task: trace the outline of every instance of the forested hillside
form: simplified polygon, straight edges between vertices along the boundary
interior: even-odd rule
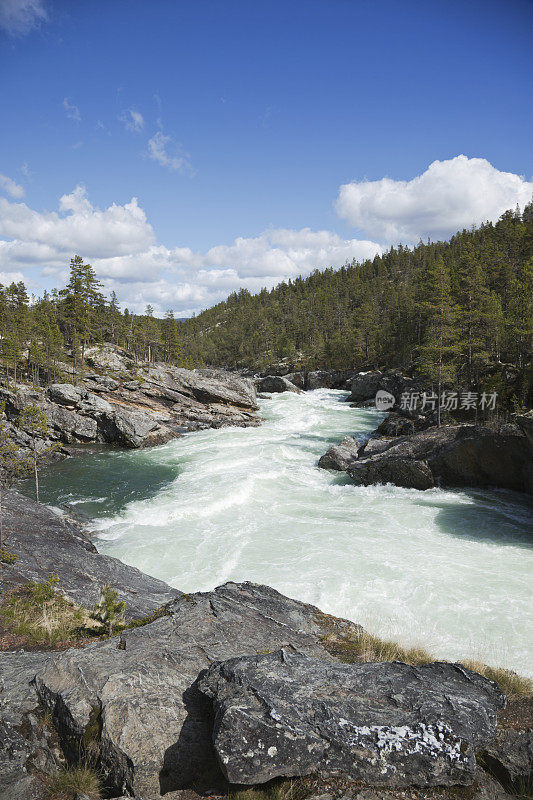
[[[123,346],[140,360],[163,360],[184,366],[219,365],[264,369],[286,358],[294,368],[402,366],[435,381],[439,371],[445,384],[459,379],[464,387],[492,381],[496,364],[507,363],[519,371],[519,403],[527,402],[533,331],[533,201],[522,211],[507,211],[498,222],[456,234],[449,242],[421,243],[413,249],[400,246],[375,259],[314,273],[253,295],[244,289],[190,320],[176,320],[170,309],[162,320],[155,318],[149,306],[144,316],[121,311],[115,295],[106,300],[93,269],[78,256],[72,259],[69,285],[30,303],[23,283],[0,289],[1,357],[13,380],[24,370],[35,382],[47,380],[57,372],[57,363],[69,357],[82,369],[86,347],[98,341],[109,341]]]
[[[288,357],[296,362],[302,357],[315,367],[341,367],[415,364],[430,374],[442,342],[443,356],[449,375],[459,367],[473,378],[487,361],[503,361],[522,366],[530,359],[533,328],[533,202],[522,212],[509,210],[498,222],[456,234],[449,242],[420,244],[412,250],[400,246],[361,264],[353,263],[337,270],[330,269],[297,279],[252,296],[245,289],[185,323],[184,329],[193,358],[219,364],[264,365]]]

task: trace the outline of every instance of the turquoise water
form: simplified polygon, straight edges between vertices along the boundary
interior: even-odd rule
[[[408,490],[390,486],[355,487],[346,477],[317,469],[316,462],[329,445],[347,434],[368,435],[382,418],[375,410],[349,408],[343,392],[320,390],[300,395],[285,393],[260,402],[265,424],[253,429],[232,428],[194,433],[160,447],[139,451],[100,451],[50,467],[42,479],[42,498],[51,505],[68,505],[87,518],[99,549],[187,591],[210,589],[226,580],[250,580],[266,583],[287,594],[363,624],[371,632],[428,648],[443,658],[473,657],[533,675],[531,580],[533,561],[533,501],[522,495],[505,491]]]

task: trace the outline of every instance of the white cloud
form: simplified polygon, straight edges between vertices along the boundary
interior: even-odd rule
[[[25,192],[23,187],[7,176],[0,173],[0,187],[12,197],[16,199],[20,199],[24,196]]]
[[[489,220],[495,220],[506,210],[518,204],[522,207],[532,198],[533,182],[513,173],[499,171],[484,158],[470,158],[460,155],[449,160],[435,161],[420,175],[407,182],[385,178],[375,181],[355,181],[341,186],[336,203],[337,213],[355,227],[365,231],[366,235],[386,243],[415,242],[421,238],[444,239],[458,230]]]
[[[68,118],[78,123],[81,121],[81,115],[78,107],[70,102],[70,98],[64,97],[62,104]]]
[[[171,306],[180,314],[186,315],[224,299],[231,292],[243,286],[253,292],[322,267],[339,266],[354,258],[363,259],[380,252],[379,246],[371,242],[353,239],[345,240],[330,231],[276,229],[268,230],[254,237],[238,237],[232,244],[215,246],[203,252],[186,247],[169,248],[155,242],[154,232],[136,198],[123,205],[114,204],[103,210],[96,208],[89,200],[85,189],[80,186],[60,199],[58,211],[38,213],[26,204],[0,199],[0,268],[9,271],[41,267],[41,276],[60,285],[64,283],[70,258],[77,253],[92,263],[107,291],[115,290],[123,303],[140,312],[149,301],[161,313]]]
[[[12,283],[17,283],[25,280],[23,273],[19,271],[15,272],[0,272],[0,285],[8,286]]]
[[[172,138],[161,131],[157,131],[149,141],[147,154],[149,158],[155,161],[164,167],[172,171],[177,171],[181,173],[188,172],[192,172],[192,167],[188,155],[182,152],[180,143],[173,143]],[[173,148],[174,154],[168,152],[169,145]]]
[[[60,198],[59,212],[36,212],[24,203],[16,203],[0,198],[0,237],[4,237],[3,247],[4,257],[7,249],[11,263],[27,263],[30,259],[37,263],[64,263],[64,257],[78,252],[88,259],[105,258],[142,252],[154,242],[154,231],[147,221],[145,213],[139,206],[136,198],[123,205],[113,204],[106,209],[101,210],[92,205],[87,197],[85,187],[79,186],[71,193]]]
[[[130,131],[141,132],[144,127],[144,119],[142,114],[138,110],[131,108],[119,115],[119,120],[124,123],[126,129]]]
[[[48,284],[64,285],[70,258],[77,253],[92,263],[107,292],[116,291],[122,303],[134,311],[142,311],[148,302],[160,313],[172,306],[177,314],[187,316],[222,300],[231,292],[243,287],[254,293],[264,287],[271,288],[281,281],[330,266],[339,267],[347,261],[371,258],[382,250],[375,241],[342,237],[328,230],[270,228],[255,236],[242,236],[227,244],[219,244],[203,251],[195,251],[185,246],[168,247],[156,242],[154,232],[136,198],[123,205],[115,204],[100,210],[89,201],[85,188],[79,185],[74,191],[61,197],[57,211],[35,211],[25,203],[0,198],[0,269],[7,273],[24,272],[27,276],[31,268],[39,267]],[[408,182],[384,180],[373,182],[353,183],[341,188],[338,203],[339,213],[377,239],[388,242],[415,241],[421,236],[447,236],[459,228],[497,216],[517,202],[523,206],[531,197],[533,185],[517,175],[499,172],[483,159],[467,159],[462,156],[445,162],[435,162],[420,176]]]
[[[28,33],[41,22],[47,20],[47,14],[42,0],[0,0],[0,27],[7,31],[11,35],[23,35]]]

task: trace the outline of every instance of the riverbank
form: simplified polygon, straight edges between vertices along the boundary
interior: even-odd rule
[[[521,671],[533,661],[533,652],[523,631],[531,617],[527,579],[532,568],[530,525],[533,509],[528,496],[506,491],[435,488],[425,492],[391,486],[356,487],[347,475],[317,469],[317,462],[327,446],[349,432],[364,441],[385,416],[372,408],[351,409],[343,391],[320,390],[299,395],[285,392],[260,401],[263,424],[255,428],[199,431],[155,448],[130,451],[107,451],[49,466],[41,476],[41,497],[55,507],[66,507],[85,520],[99,550],[187,592],[206,590],[228,581],[254,580],[338,616],[355,619],[375,635],[400,641],[405,646],[422,646],[444,659],[471,658]],[[30,481],[25,489],[31,498],[33,489]]]
[[[207,593],[179,593],[138,627],[125,627],[111,638],[82,633],[66,652],[32,645],[29,651],[4,652],[0,659],[2,746],[0,750],[0,799],[5,800],[40,800],[51,796],[49,788],[73,778],[80,762],[106,797],[191,798],[197,793],[223,796],[232,791],[231,782],[253,784],[262,800],[262,783],[278,776],[300,775],[302,798],[336,785],[335,796],[401,798],[406,786],[418,798],[463,798],[466,785],[470,800],[496,800],[509,795],[476,764],[475,751],[514,777],[505,784],[510,791],[527,775],[528,759],[516,760],[516,744],[527,748],[527,702],[517,696],[529,693],[528,683],[502,671],[488,671],[489,678],[499,680],[509,694],[509,704],[495,684],[466,668],[436,663],[423,650],[404,650],[371,637],[357,624],[326,615],[313,606],[289,599],[269,587],[250,583],[229,583]],[[88,607],[93,597],[94,580],[116,580],[115,587],[128,604],[127,616],[137,617],[174,590],[103,555],[96,554],[82,532],[47,509],[10,492],[9,504],[17,563],[3,568],[42,587],[52,552],[56,551],[57,589]],[[241,690],[256,693],[254,671],[268,669],[260,691],[269,708],[270,732],[252,705],[245,715],[246,728],[213,722],[213,706],[227,715],[227,694],[217,668],[249,670]],[[292,740],[295,722],[283,701],[285,681],[295,682],[302,696],[294,708],[302,729],[297,738],[297,751],[283,743]],[[367,732],[375,726],[396,736],[394,747],[389,749]],[[336,758],[316,746],[335,738]],[[318,702],[330,723],[325,735],[318,721]],[[447,736],[434,738],[433,726],[443,726]],[[12,584],[3,602],[11,603],[16,584]],[[394,704],[388,698],[392,680],[396,688]],[[376,772],[369,749],[381,759]],[[420,686],[424,686],[424,711],[420,711]],[[250,758],[242,747],[245,741],[256,757]],[[205,669],[211,665],[210,678],[204,687]],[[373,785],[388,787],[368,795]],[[327,688],[336,669],[340,675]],[[343,730],[350,719],[349,737]]]

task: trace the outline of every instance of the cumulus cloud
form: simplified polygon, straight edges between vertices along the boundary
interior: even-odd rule
[[[499,171],[484,158],[470,158],[460,155],[449,160],[435,161],[420,175],[408,181],[385,178],[375,181],[355,181],[341,186],[336,203],[337,213],[351,225],[365,231],[366,235],[385,243],[412,242],[429,237],[435,239],[447,238],[456,231],[489,220],[495,220],[506,210],[518,204],[522,207],[532,198],[533,182],[513,173]]]
[[[127,130],[135,132],[141,132],[144,127],[144,119],[142,114],[138,110],[131,108],[121,114],[119,118],[124,124]]]
[[[0,28],[4,29],[9,34],[14,36],[27,34],[39,24],[47,19],[47,14],[42,0],[0,0]]]
[[[84,186],[78,186],[74,191],[61,197],[58,212],[37,212],[24,203],[15,203],[0,197],[0,237],[4,237],[4,258],[7,249],[11,263],[26,263],[31,260],[35,263],[61,263],[66,255],[78,252],[88,258],[104,258],[142,252],[154,242],[154,233],[135,197],[123,205],[114,204],[103,210],[90,204]]]
[[[62,104],[68,118],[78,123],[81,121],[81,115],[78,107],[70,102],[70,98],[64,97]]]
[[[172,138],[161,131],[157,131],[149,141],[147,153],[148,157],[169,170],[183,173],[192,171],[192,166],[188,155],[182,152],[181,144],[173,142]]]
[[[23,273],[19,271],[17,272],[0,272],[0,285],[9,285],[14,282],[17,283],[25,280]]]
[[[7,176],[0,173],[0,188],[6,192],[12,197],[16,199],[20,199],[24,196],[25,192],[23,187]]]
[[[78,186],[74,191],[61,197],[57,212],[37,212],[26,204],[0,199],[0,268],[6,272],[40,267],[42,277],[59,285],[65,282],[69,260],[76,252],[92,263],[107,292],[115,290],[125,306],[141,312],[149,301],[160,314],[172,306],[179,314],[188,315],[223,299],[232,291],[244,287],[253,292],[322,267],[339,266],[350,260],[372,257],[381,250],[378,244],[368,241],[345,239],[329,231],[271,229],[253,237],[239,237],[230,244],[217,245],[205,251],[194,251],[188,247],[169,248],[155,242],[154,232],[136,198],[123,205],[113,204],[102,211],[91,203],[84,187]]]

